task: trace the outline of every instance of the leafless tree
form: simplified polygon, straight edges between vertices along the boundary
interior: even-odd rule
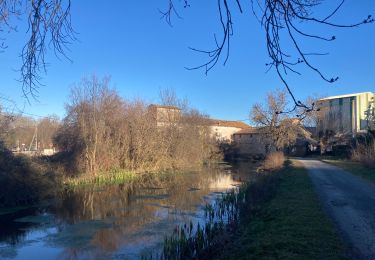
[[[310,106],[296,99],[285,77],[289,72],[301,75],[296,66],[302,64],[315,72],[325,81],[331,83],[336,82],[339,77],[327,77],[310,59],[311,56],[327,55],[325,53],[314,51],[307,51],[302,48],[301,42],[307,39],[314,39],[322,41],[333,41],[337,38],[331,35],[315,34],[301,28],[301,24],[316,24],[325,26],[329,28],[353,28],[365,24],[372,23],[375,21],[370,14],[366,18],[350,24],[339,24],[331,21],[332,19],[344,5],[345,0],[341,0],[333,10],[327,11],[326,15],[322,17],[318,17],[312,12],[327,1],[321,0],[251,0],[247,2],[240,0],[231,1],[225,0],[218,0],[217,3],[220,23],[222,28],[221,36],[214,35],[214,47],[210,50],[205,50],[194,48],[190,49],[208,56],[207,62],[195,67],[188,68],[189,70],[204,69],[206,74],[217,64],[223,55],[223,62],[224,66],[229,58],[231,38],[234,32],[233,27],[234,19],[232,14],[236,11],[242,14],[244,10],[243,6],[250,6],[252,13],[257,19],[263,28],[266,35],[266,44],[270,62],[266,63],[268,70],[274,68],[282,82],[286,88],[293,101],[292,109],[283,112],[287,112],[294,111],[298,108],[303,108],[307,113],[315,109],[315,106]],[[175,0],[168,0],[168,7],[166,11],[162,13],[163,17],[170,25],[172,15],[178,15]],[[294,48],[295,54],[286,51],[285,42],[291,42]],[[184,8],[189,6],[189,1],[183,1]]]
[[[21,52],[22,64],[20,70],[21,75],[20,80],[23,85],[22,89],[26,99],[30,96],[37,98],[38,88],[41,84],[41,73],[46,72],[46,66],[45,55],[47,51],[47,47],[51,47],[56,55],[61,55],[67,58],[66,54],[67,46],[75,38],[71,23],[70,14],[71,0],[0,0],[0,47],[3,51],[7,46],[4,34],[17,30],[16,24],[15,20],[26,17],[28,22],[28,33],[29,37],[24,46]]]
[[[52,148],[53,146],[53,138],[60,124],[60,121],[57,116],[48,116],[50,117],[45,117],[39,120],[38,120],[37,124],[38,144],[39,142],[38,147],[41,149],[45,149]]]
[[[250,0],[248,4],[243,0],[230,1],[226,0],[218,0],[217,3],[220,23],[222,27],[221,36],[214,35],[214,48],[210,50],[191,48],[193,50],[208,55],[208,61],[203,64],[187,69],[204,69],[207,74],[219,61],[224,55],[224,65],[229,57],[231,36],[233,36],[233,13],[237,10],[240,14],[245,13],[243,6],[250,7],[253,15],[257,18],[265,31],[267,49],[270,60],[266,65],[270,68],[274,68],[290,95],[294,103],[294,108],[302,107],[309,111],[313,109],[295,98],[286,80],[287,72],[299,73],[295,67],[302,63],[314,71],[325,81],[333,83],[338,80],[338,77],[328,77],[308,59],[312,55],[322,55],[326,53],[304,51],[299,43],[307,38],[325,41],[334,41],[337,37],[310,33],[300,28],[300,24],[320,24],[328,27],[351,28],[375,21],[371,15],[351,24],[335,24],[332,19],[344,5],[345,0],[341,0],[333,10],[327,12],[325,17],[314,16],[313,11],[327,1],[321,0]],[[36,98],[41,77],[41,72],[46,70],[45,54],[47,49],[47,45],[51,46],[55,53],[66,57],[67,45],[74,39],[74,32],[71,25],[70,12],[71,0],[0,0],[0,33],[5,33],[16,30],[13,20],[23,16],[27,17],[29,28],[29,37],[21,53],[22,60],[21,73],[21,81],[23,85],[23,91],[26,97],[30,95]],[[167,0],[168,7],[161,14],[168,24],[172,25],[172,19],[173,15],[180,17],[174,0]],[[291,41],[297,55],[293,55],[285,50],[283,38],[284,33]],[[0,35],[0,49],[4,51],[6,47],[4,35]],[[185,8],[190,6],[190,0],[184,0],[177,3]],[[301,35],[301,40],[297,39]]]
[[[280,150],[295,143],[297,137],[306,135],[303,129],[299,119],[291,116],[294,114],[288,113],[279,113],[288,106],[287,97],[287,91],[276,90],[276,91],[268,94],[265,104],[258,103],[253,106],[250,113],[250,118],[256,125],[264,136],[264,142],[269,144],[276,149]]]
[[[368,131],[372,132],[375,131],[375,101],[373,96],[371,100],[369,103],[367,110],[366,109],[365,113],[366,118],[367,126]]]
[[[306,111],[306,109],[302,107],[298,107],[296,110],[296,115],[302,122],[304,126],[309,127],[317,127],[318,124],[320,119],[321,115],[320,109],[318,105],[319,101],[322,97],[321,98],[318,94],[314,94],[316,95],[306,97],[302,103],[309,107],[313,107],[315,108],[310,111]]]
[[[13,116],[9,115],[10,114],[4,113],[4,112],[1,106],[0,107],[0,141],[3,141],[5,138],[10,129],[10,124],[13,120]]]
[[[67,114],[55,137],[55,142],[61,150],[67,152],[81,171],[94,175],[111,170],[122,169],[138,171],[152,171],[197,165],[208,159],[215,152],[215,148],[208,133],[208,128],[205,124],[206,118],[198,112],[186,107],[176,116],[176,109],[171,106],[165,106],[168,116],[169,108],[173,108],[173,114],[164,118],[162,124],[158,124],[153,112],[153,107],[141,100],[126,100],[120,97],[117,92],[109,88],[109,80],[92,76],[84,79],[73,88],[70,103],[66,106]],[[172,92],[163,96],[172,104],[183,104]]]

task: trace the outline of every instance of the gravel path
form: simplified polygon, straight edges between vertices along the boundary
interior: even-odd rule
[[[316,190],[326,211],[330,215],[347,245],[349,250],[348,255],[354,259],[375,259],[375,185],[372,184],[339,168],[317,160],[300,159],[300,161],[308,171]]]

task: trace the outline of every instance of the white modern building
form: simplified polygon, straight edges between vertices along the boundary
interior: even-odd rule
[[[333,96],[321,99],[317,102],[317,105],[320,110],[320,115],[318,129],[322,131],[330,130],[337,134],[350,134],[354,135],[360,133],[366,133],[369,129],[374,130],[373,120],[374,106],[375,93],[369,92],[362,92],[364,93],[359,93],[335,96]]]

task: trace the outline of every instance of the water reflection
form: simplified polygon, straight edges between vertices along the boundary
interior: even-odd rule
[[[224,166],[202,170],[198,172],[191,172],[145,179],[141,183],[133,184],[114,185],[98,188],[93,187],[82,190],[64,192],[59,195],[54,204],[46,209],[29,212],[23,215],[23,219],[18,216],[11,217],[10,228],[4,232],[1,228],[0,245],[0,257],[23,258],[25,249],[30,253],[28,257],[43,257],[47,251],[54,258],[68,259],[85,258],[93,259],[98,258],[119,257],[134,258],[160,247],[164,236],[171,233],[177,224],[203,221],[203,206],[221,193],[233,188],[244,180],[250,177],[254,169],[253,165],[240,164],[235,167]],[[8,253],[12,249],[13,255]]]

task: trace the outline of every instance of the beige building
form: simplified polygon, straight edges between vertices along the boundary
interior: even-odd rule
[[[213,119],[208,119],[200,122],[206,126],[209,126],[210,130],[211,136],[216,138],[216,140],[224,142],[231,142],[233,134],[239,131],[250,127],[250,126],[240,121],[233,121]],[[173,106],[168,106],[152,104],[148,109],[156,123],[158,127],[168,126],[178,123],[181,117],[181,109],[177,107]]]
[[[373,128],[374,126],[368,123],[368,113],[373,107],[373,103],[375,98],[375,94],[371,92],[362,92],[364,93],[359,93],[336,96],[329,97],[321,99],[317,102],[317,105],[320,110],[320,115],[318,127],[319,131],[331,130],[336,134],[349,134],[354,135],[358,133],[366,133],[369,128]]]
[[[230,121],[224,120],[210,119],[209,118],[208,123],[210,127],[211,135],[215,137],[218,141],[228,142],[232,142],[233,135],[238,132],[242,130],[250,128],[250,126],[240,121]]]

